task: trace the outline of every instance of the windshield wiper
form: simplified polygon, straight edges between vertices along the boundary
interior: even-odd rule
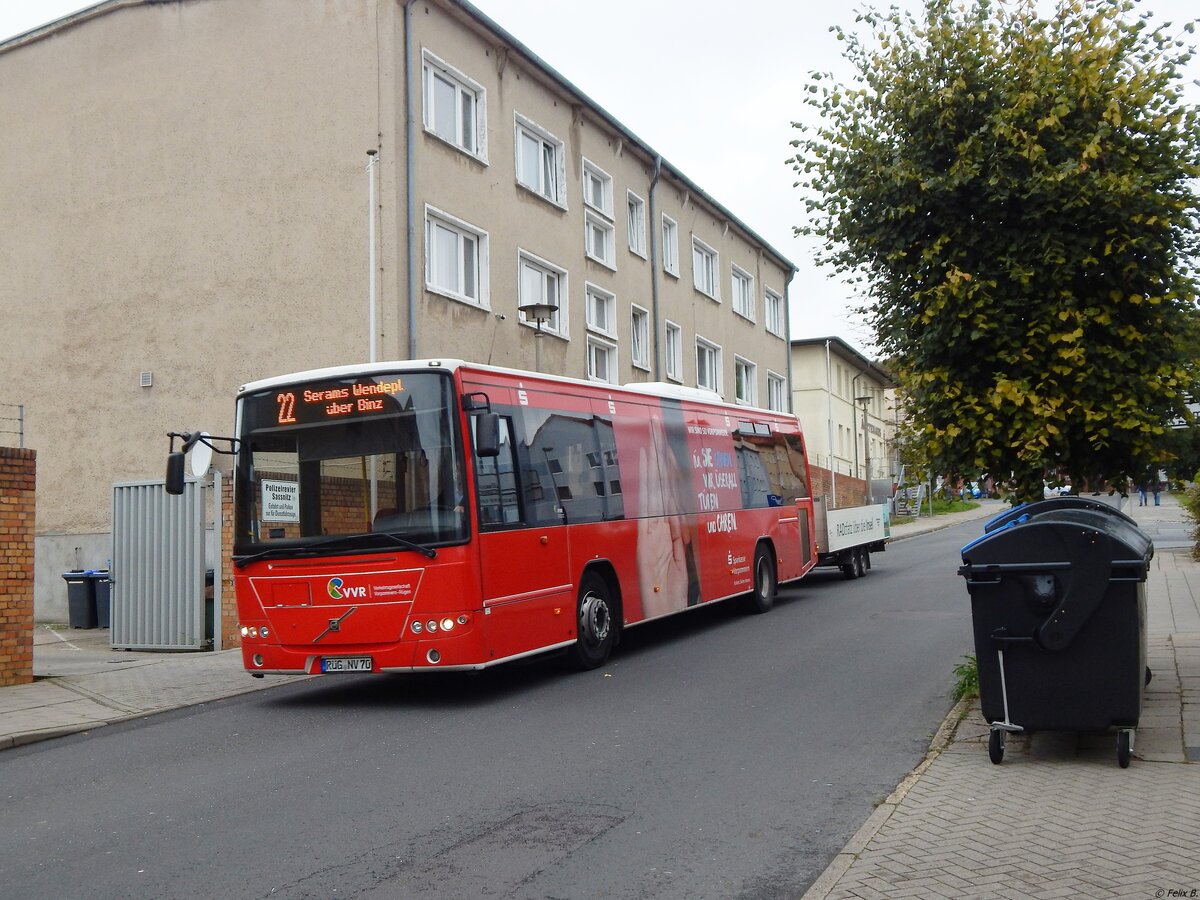
[[[261,559],[317,555],[305,546],[299,547],[274,547],[253,553],[233,556],[233,562],[239,569],[252,562]]]
[[[390,532],[382,531],[374,531],[356,534],[335,536],[305,545],[305,549],[326,548],[335,547],[343,543],[357,544],[365,539],[372,538],[384,538],[403,548],[418,552],[430,559],[435,559],[438,553],[435,549],[410,541]]]
[[[389,532],[365,532],[365,533],[332,537],[299,546],[273,547],[250,554],[234,556],[233,561],[236,566],[241,568],[253,561],[270,558],[286,558],[318,555],[318,551],[336,548],[340,543],[358,544],[365,538],[382,538],[403,548],[418,552],[430,559],[436,558],[437,550],[407,540]],[[379,548],[362,546],[349,548],[359,552],[368,552]]]

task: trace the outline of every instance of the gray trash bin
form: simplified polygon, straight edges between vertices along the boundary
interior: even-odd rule
[[[89,572],[78,570],[65,573],[62,576],[67,583],[69,623],[70,628],[91,629],[97,628],[97,609],[94,582]]]
[[[93,581],[95,595],[97,627],[102,628],[109,628],[111,624],[111,583],[108,570],[95,570],[88,573]]]

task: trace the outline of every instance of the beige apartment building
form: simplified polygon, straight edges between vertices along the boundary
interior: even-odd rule
[[[457,0],[109,0],[0,44],[0,189],[4,402],[23,407],[23,444],[38,451],[36,606],[39,619],[59,617],[65,604],[62,571],[106,564],[113,483],[160,477],[169,430],[231,431],[236,387],[263,376],[371,359],[453,357],[610,382],[665,381],[716,389],[728,400],[783,409],[790,403],[787,291],[795,267],[731,212],[477,9]]]
[[[831,497],[835,506],[852,506],[869,501],[882,502],[891,497],[890,485],[898,470],[893,448],[897,417],[894,379],[885,369],[861,354],[839,337],[791,340],[793,410],[803,425],[815,492]]]

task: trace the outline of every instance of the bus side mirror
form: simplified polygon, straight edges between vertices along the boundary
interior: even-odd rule
[[[180,495],[184,492],[185,478],[185,453],[181,451],[173,451],[168,454],[167,463],[165,488],[167,493],[173,495]]]
[[[476,450],[476,455],[481,458],[498,456],[500,443],[499,434],[499,416],[495,413],[488,412],[478,416],[476,420],[475,436]]]

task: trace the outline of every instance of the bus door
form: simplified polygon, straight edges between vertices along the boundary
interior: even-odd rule
[[[490,654],[496,660],[575,639],[575,597],[568,570],[568,530],[564,525],[562,508],[554,491],[555,449],[526,438],[520,417],[510,408],[496,408],[500,416],[500,449],[498,457],[475,459],[483,613]]]

